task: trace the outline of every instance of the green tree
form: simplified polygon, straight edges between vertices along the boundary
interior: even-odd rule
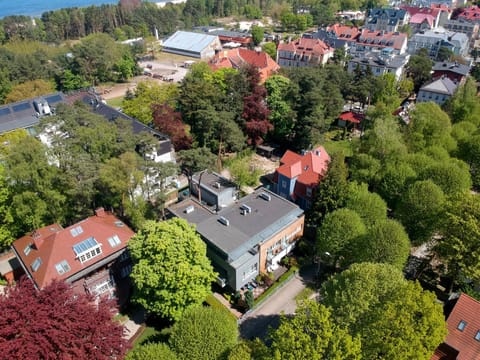
[[[438,51],[437,56],[437,60],[440,61],[446,61],[450,60],[453,54],[453,51],[447,47],[443,46],[441,46]]]
[[[473,183],[476,187],[480,187],[480,134],[477,134],[466,139],[460,142],[459,147],[459,155],[462,159],[468,163]]]
[[[343,360],[352,359],[361,359],[361,343],[359,337],[349,335],[347,331],[337,325],[328,308],[323,305],[313,301],[307,301],[299,306],[296,311],[295,315],[291,317],[282,316],[280,322],[278,329],[272,331],[270,335],[272,342],[271,348],[273,352],[273,358],[277,360],[310,360],[333,359]]]
[[[170,349],[168,345],[164,343],[147,343],[145,344],[137,345],[134,349],[129,352],[124,360],[176,360],[177,358],[174,352]]]
[[[369,154],[375,158],[382,161],[400,156],[406,153],[407,149],[404,143],[402,135],[399,128],[398,122],[390,116],[375,119],[372,129],[366,131],[364,138],[361,144],[361,151]]]
[[[384,200],[376,193],[369,192],[366,184],[350,183],[345,206],[350,209],[355,211],[359,214],[366,226],[369,226],[385,219],[387,214],[387,206]]]
[[[356,240],[349,249],[350,253],[350,261],[361,262],[383,263],[390,264],[401,270],[402,270],[407,260],[410,250],[410,241],[402,225],[398,222],[394,220],[385,218],[376,222],[370,227],[365,235],[356,239]]]
[[[13,86],[11,90],[5,98],[5,103],[15,102],[34,97],[41,96],[53,93],[55,91],[54,84],[50,82],[41,79],[37,80],[29,81]]]
[[[169,319],[178,320],[186,310],[201,304],[210,292],[210,287],[215,275],[206,254],[206,246],[192,226],[182,219],[176,218],[158,223],[151,221],[145,222],[144,226],[129,242],[129,248],[134,264],[131,276],[135,288],[134,301],[140,304],[148,311]]]
[[[350,249],[352,245],[357,243],[359,238],[366,234],[366,228],[360,216],[353,210],[347,208],[343,208],[327,213],[321,225],[317,230],[316,249],[316,256],[322,257],[327,251],[331,256],[335,265],[341,258],[350,255]],[[348,263],[353,261],[350,259],[346,259]]]
[[[263,51],[269,55],[273,60],[276,60],[277,54],[277,50],[276,46],[274,42],[268,42],[262,45],[262,51]]]
[[[271,360],[270,350],[260,339],[256,338],[256,339],[249,341],[240,341],[237,345],[232,348],[228,356],[228,360]]]
[[[263,40],[264,36],[264,31],[263,27],[255,25],[253,25],[250,31],[252,36],[253,42],[255,45],[259,45]]]
[[[226,359],[230,350],[237,344],[238,328],[236,320],[226,310],[209,307],[200,306],[186,311],[183,317],[174,324],[169,341],[170,346],[175,352],[180,360],[187,359],[209,360]]]
[[[449,272],[457,282],[463,278],[471,279],[477,282],[480,280],[480,264],[478,260],[480,255],[478,244],[480,241],[480,203],[478,195],[468,194],[449,205],[447,209],[446,219],[442,226],[441,233],[443,236],[439,238],[437,245],[435,248],[438,253],[446,264]]]
[[[0,250],[7,249],[11,244],[15,240],[12,233],[12,229],[13,219],[11,215],[10,209],[11,201],[11,191],[7,185],[4,166],[0,164]]]
[[[477,96],[477,89],[475,81],[469,77],[464,84],[461,84],[453,96],[444,104],[444,108],[450,115],[453,123],[457,123],[461,121],[470,121],[476,125],[480,125],[480,118],[478,114],[480,113],[480,101]]]
[[[443,192],[439,186],[435,184],[429,179],[424,181],[417,181],[410,186],[401,200],[395,212],[408,232],[410,238],[416,246],[430,240],[434,233],[439,228],[441,217],[444,213],[445,197]]]
[[[472,185],[472,182],[468,166],[463,161],[449,158],[448,160],[439,162],[419,172],[419,179],[425,180],[429,179],[441,188],[446,196],[451,196],[464,194],[469,191]]]
[[[323,285],[323,298],[324,304],[330,307],[335,321],[344,325],[351,336],[360,336],[362,344],[361,350],[363,359],[429,359],[437,346],[444,340],[447,332],[441,305],[437,303],[434,293],[422,290],[419,284],[405,280],[401,271],[392,265],[382,264],[361,263],[352,265],[349,269],[333,277]]]
[[[411,56],[408,63],[406,68],[408,76],[413,79],[415,91],[418,91],[421,86],[426,82],[431,79],[431,73],[433,62],[428,55],[428,51],[423,51],[427,49],[421,49],[422,51],[418,51],[417,54]]]
[[[377,159],[371,155],[363,153],[355,153],[350,160],[349,165],[350,176],[351,180],[356,181],[361,183],[365,183],[374,188],[378,180],[379,176],[382,165],[381,161]]]
[[[413,167],[404,161],[400,161],[392,163],[390,162],[386,164],[378,186],[378,192],[391,208],[395,208],[399,200],[403,195],[409,185],[417,179],[417,175]]]
[[[265,87],[268,93],[266,100],[270,113],[269,118],[274,126],[272,135],[275,141],[283,143],[291,136],[294,125],[295,116],[291,107],[287,100],[288,96],[288,92],[291,82],[288,78],[280,75],[273,75],[265,81]]]

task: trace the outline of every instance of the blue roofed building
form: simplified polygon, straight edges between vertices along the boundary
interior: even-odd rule
[[[177,31],[171,36],[163,42],[163,46],[162,50],[165,52],[202,59],[208,59],[214,56],[216,50],[220,50],[222,47],[218,36],[205,33],[201,33],[181,31]]]

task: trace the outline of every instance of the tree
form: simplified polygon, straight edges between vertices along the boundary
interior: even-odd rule
[[[216,157],[205,147],[204,147],[187,150],[179,151],[178,156],[180,160],[180,166],[181,170],[185,173],[188,179],[189,183],[189,188],[192,189],[192,179],[193,175],[197,172],[202,172],[207,171],[215,166]],[[200,188],[201,182],[201,177],[200,175],[198,187]],[[200,190],[198,194],[201,194]]]
[[[446,196],[451,196],[464,194],[469,191],[472,185],[471,177],[469,171],[468,165],[461,160],[449,158],[448,160],[435,163],[431,166],[419,172],[419,179],[430,180],[440,187]]]
[[[390,116],[375,119],[372,129],[366,131],[365,135],[361,144],[362,152],[366,152],[375,158],[382,161],[400,156],[406,153],[407,149],[404,143],[402,135],[400,131],[398,122]]]
[[[431,79],[431,73],[433,62],[429,57],[427,49],[421,49],[416,54],[411,56],[407,65],[407,73],[410,78],[413,79],[415,92],[417,92],[424,83]]]
[[[453,54],[453,51],[447,47],[443,46],[441,46],[438,51],[437,56],[437,60],[440,61],[446,61],[450,60]]]
[[[245,301],[249,309],[253,309],[254,303],[254,296],[252,291],[250,290],[248,290],[245,294]]]
[[[251,32],[252,38],[254,45],[258,45],[263,41],[264,37],[264,31],[263,27],[255,25],[253,25],[250,30]]]
[[[444,211],[445,197],[443,192],[439,186],[435,184],[429,179],[424,181],[417,181],[410,186],[401,200],[395,212],[405,227],[413,244],[418,245],[430,240],[434,233],[438,229],[442,215]]]
[[[356,211],[345,208],[343,208],[327,213],[321,225],[317,230],[316,251],[316,255],[320,257],[327,252],[332,256],[335,265],[340,258],[350,254],[350,247],[358,242],[357,238],[364,236],[366,233],[366,228],[361,218]],[[351,259],[347,259],[348,263],[352,262]]]
[[[163,343],[147,343],[145,344],[137,345],[134,349],[127,354],[125,360],[177,360],[176,354],[171,350],[167,344]]]
[[[463,85],[462,83],[452,97],[444,104],[444,108],[447,113],[449,113],[453,123],[457,123],[463,121],[469,121],[477,125],[480,125],[480,121],[478,114],[480,111],[480,102],[477,96],[477,90],[475,81],[469,77]]]
[[[424,291],[419,284],[405,280],[401,271],[391,265],[383,264],[360,263],[352,265],[348,270],[336,275],[324,284],[322,293],[325,305],[330,307],[335,321],[344,325],[351,336],[360,336],[362,344],[362,358],[367,359],[429,359],[437,346],[444,340],[447,332],[441,305],[437,303],[435,295],[428,291]]]
[[[378,192],[387,202],[390,208],[395,208],[398,202],[401,198],[409,185],[416,180],[417,175],[413,167],[404,161],[393,162],[387,163],[384,170],[378,185]]]
[[[345,206],[350,209],[355,211],[359,214],[366,226],[369,226],[385,219],[387,214],[387,206],[384,200],[376,193],[369,192],[366,184],[350,183]]]
[[[169,105],[165,103],[160,105],[152,105],[153,118],[153,122],[156,129],[170,137],[176,151],[186,150],[190,148],[192,144],[192,140],[191,136],[187,134],[187,130],[185,125],[182,121],[180,112],[177,112]]]
[[[443,236],[439,238],[438,242],[435,249],[445,262],[449,273],[458,281],[463,278],[474,280],[476,282],[480,280],[480,264],[478,260],[480,255],[478,244],[480,240],[480,204],[478,195],[469,194],[460,198],[448,206],[445,222],[442,225],[441,233]]]
[[[7,185],[7,182],[5,176],[5,171],[3,165],[0,164],[0,250],[7,249],[15,239],[14,238],[12,232],[13,219],[10,210],[11,195],[11,191]]]
[[[55,91],[53,83],[40,79],[38,80],[29,81],[13,86],[10,92],[6,96],[5,103],[15,102],[34,97],[50,94]]]
[[[263,51],[269,55],[273,60],[276,60],[277,54],[277,50],[276,46],[274,42],[268,42],[262,45],[262,51]]]
[[[237,344],[238,328],[236,320],[230,314],[227,310],[209,307],[198,306],[185,312],[184,316],[173,325],[169,343],[171,347],[175,352],[180,360],[187,359],[209,360],[226,359],[230,350]]]
[[[378,180],[382,163],[377,159],[371,155],[363,153],[355,153],[352,157],[349,163],[350,176],[351,180],[356,181],[360,183],[365,183],[374,188]]]
[[[321,181],[314,196],[312,207],[307,215],[309,225],[318,226],[327,213],[343,206],[346,200],[348,185],[347,179],[348,175],[348,171],[343,153],[337,153],[332,156],[331,162],[329,164],[327,173]]]
[[[473,183],[476,187],[480,187],[480,134],[469,137],[459,143],[459,156],[465,161],[469,164]]]
[[[256,338],[256,339],[249,341],[242,341],[232,348],[228,356],[228,360],[271,360],[270,350],[260,339]]]
[[[361,359],[361,343],[359,337],[349,335],[348,332],[339,326],[332,317],[328,308],[323,305],[313,301],[307,301],[299,306],[296,311],[295,315],[289,317],[282,315],[278,329],[272,331],[270,335],[272,342],[271,346],[273,354],[273,358],[277,360],[311,360],[332,359],[345,360]]]
[[[140,304],[148,311],[169,319],[178,320],[186,310],[202,303],[210,292],[211,282],[215,279],[215,274],[206,255],[206,246],[192,226],[182,219],[176,218],[159,223],[152,221],[145,222],[144,226],[129,242],[129,248],[134,265],[131,275],[135,289],[134,294],[134,301]]]
[[[1,356],[7,358],[35,359],[39,358],[60,359],[70,358],[83,359],[101,359],[122,358],[128,348],[127,341],[123,338],[124,326],[112,321],[113,313],[109,303],[100,299],[96,305],[94,299],[74,292],[72,288],[63,282],[54,281],[41,290],[36,290],[30,280],[24,277],[15,286],[7,287],[5,294],[0,295],[0,307],[2,315],[0,319],[1,328],[0,332]]]
[[[287,103],[288,92],[291,82],[288,78],[280,75],[274,75],[265,80],[265,86],[267,93],[266,101],[270,112],[269,118],[273,125],[273,130],[272,135],[275,140],[276,141],[285,143],[287,139],[291,136],[294,125],[294,121],[295,117],[292,109],[288,102]]]
[[[402,225],[398,222],[394,220],[385,218],[376,222],[370,227],[364,236],[356,238],[354,243],[349,247],[350,255],[349,260],[356,262],[366,262],[391,264],[400,270],[402,270],[407,260],[410,250],[410,241]]]

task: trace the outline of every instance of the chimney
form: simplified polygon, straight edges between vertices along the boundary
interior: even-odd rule
[[[31,235],[33,242],[34,245],[37,250],[39,250],[41,245],[43,244],[44,240],[40,233],[36,230],[34,230]]]
[[[100,207],[95,210],[95,215],[98,217],[105,217],[106,215],[105,211],[103,207]]]

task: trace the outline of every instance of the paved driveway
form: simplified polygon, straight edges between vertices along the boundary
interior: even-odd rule
[[[240,332],[241,336],[245,339],[251,339],[257,337],[264,339],[266,337],[269,327],[278,327],[280,318],[280,314],[294,314],[297,306],[295,298],[306,286],[308,282],[312,282],[314,279],[315,267],[312,266],[302,270],[279,290],[258,307],[241,319]]]

